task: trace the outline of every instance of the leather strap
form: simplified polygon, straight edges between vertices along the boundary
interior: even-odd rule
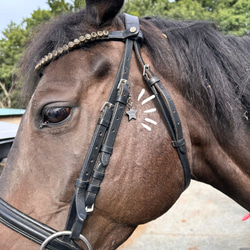
[[[13,230],[27,238],[40,245],[52,234],[56,233],[56,230],[53,229],[44,224],[41,223],[24,214],[8,204],[0,198],[0,222],[8,227]],[[51,250],[80,250],[81,248],[76,245],[72,240],[70,243],[65,242],[58,238],[56,238],[48,244],[47,248]]]
[[[113,111],[113,106],[109,103],[105,103],[100,117],[93,136],[91,141],[90,146],[84,161],[80,175],[75,184],[76,188],[72,199],[66,224],[65,230],[71,230],[74,224],[78,228],[87,217],[87,213],[85,209],[85,191],[87,188],[89,183],[89,179],[91,175],[101,147],[103,139],[108,128]],[[72,235],[76,240],[80,234],[78,235]]]
[[[113,107],[114,105],[114,112],[110,112],[107,121],[105,118],[105,124],[106,126],[98,124],[95,132],[87,155],[84,162],[80,175],[78,179],[76,188],[71,204],[65,230],[72,230],[72,239],[78,239],[83,227],[85,221],[87,217],[87,210],[92,208],[97,194],[99,191],[101,182],[104,176],[105,168],[108,164],[113,150],[113,145],[118,131],[125,107],[127,104],[129,96],[129,86],[128,79],[133,48],[133,41],[139,33],[139,21],[138,17],[125,14],[125,24],[126,30],[122,33],[126,35],[125,50],[121,62],[117,76],[109,97],[108,103]],[[95,175],[99,178],[95,178],[92,174],[95,166]],[[88,185],[90,177],[92,177],[90,186]],[[97,163],[97,158],[100,152],[99,160]],[[114,33],[112,33],[112,39],[114,39]],[[102,146],[104,136],[106,138]],[[86,194],[86,189],[88,186],[87,192]],[[116,33],[120,35],[120,32]],[[120,40],[120,37],[116,38]],[[101,180],[101,175],[103,176]]]
[[[104,177],[105,170],[109,162],[112,152],[113,147],[124,112],[129,96],[129,84],[126,80],[122,80],[120,93],[117,97],[117,101],[114,109],[114,113],[111,122],[110,127],[103,145],[104,148],[108,148],[109,150],[102,151],[100,155],[99,161],[95,169],[91,182],[87,191],[86,200],[86,206],[88,207],[92,207],[95,201],[97,195],[99,191],[101,182],[102,182],[103,178],[100,178],[101,174]]]
[[[154,85],[156,90],[157,91],[153,91],[155,94],[158,100],[163,100],[160,105],[162,110],[164,114],[165,119],[169,119],[168,123],[172,125],[171,130],[174,133],[171,133],[173,141],[172,142],[173,147],[175,147],[179,156],[183,169],[184,175],[184,189],[185,189],[189,186],[191,178],[191,173],[189,163],[186,152],[186,147],[185,140],[183,137],[181,122],[177,111],[173,101],[170,95],[160,82],[158,82]],[[151,88],[153,89],[153,85]],[[168,118],[170,117],[171,119]]]
[[[152,91],[156,97],[163,113],[167,127],[172,138],[172,144],[174,148],[176,148],[179,157],[183,168],[184,176],[184,190],[189,186],[191,179],[191,173],[189,163],[186,152],[186,147],[185,140],[183,136],[181,121],[179,117],[178,113],[172,98],[168,91],[164,87],[161,83],[159,78],[151,71],[149,65],[146,65],[142,58],[140,51],[140,44],[135,41],[134,46],[136,55],[143,69],[143,76],[149,87]]]

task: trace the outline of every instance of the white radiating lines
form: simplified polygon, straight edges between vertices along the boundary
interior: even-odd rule
[[[142,126],[149,131],[151,131],[151,127],[150,127],[147,125],[143,123],[141,123]]]
[[[145,93],[145,89],[142,89],[142,90],[139,95],[138,97],[138,101],[140,101],[140,100],[144,94]]]
[[[143,101],[142,102],[141,104],[143,105],[148,102],[155,98],[155,95],[153,95],[147,98]]]
[[[155,95],[152,95],[141,102],[141,105],[143,105],[147,103],[155,98]],[[145,121],[151,124],[156,125],[157,125],[157,122],[149,118],[145,118]],[[145,89],[142,89],[142,90],[139,95],[138,98],[138,100],[139,102],[145,93]],[[152,109],[145,110],[144,113],[151,113],[156,112],[156,108],[150,108]],[[141,123],[142,126],[149,131],[151,131],[152,130],[150,126],[145,124],[146,123]]]
[[[151,108],[153,109],[145,110],[144,113],[151,113],[156,112],[156,108]]]
[[[145,122],[146,121],[152,124],[157,125],[157,122],[151,119],[147,118],[145,118]]]

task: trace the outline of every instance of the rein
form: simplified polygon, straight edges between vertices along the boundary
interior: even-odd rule
[[[79,176],[75,183],[75,191],[71,203],[65,228],[65,231],[59,232],[35,220],[19,211],[0,199],[0,222],[20,234],[36,243],[41,245],[40,250],[47,249],[53,250],[57,249],[64,250],[71,250],[82,249],[73,241],[78,239],[82,240],[89,249],[93,249],[88,241],[81,233],[86,219],[89,213],[93,212],[95,200],[100,188],[100,186],[105,174],[105,170],[109,163],[117,133],[126,107],[130,99],[129,89],[130,85],[128,79],[132,54],[134,49],[138,61],[143,71],[143,76],[147,84],[156,97],[164,116],[167,128],[172,138],[172,145],[177,150],[184,172],[184,188],[186,189],[190,182],[191,176],[189,164],[186,152],[186,146],[183,136],[181,123],[174,103],[168,91],[164,88],[159,79],[150,69],[150,66],[144,63],[140,51],[141,44],[143,37],[139,27],[139,21],[138,17],[125,14],[125,25],[126,29],[122,31],[105,32],[103,39],[119,41],[125,41],[125,48],[114,84],[108,99],[104,104],[101,110],[101,113]],[[49,63],[52,59],[57,57],[59,53],[53,53],[52,56],[48,55],[46,59],[39,62],[35,70]],[[79,40],[77,39],[76,46]]]

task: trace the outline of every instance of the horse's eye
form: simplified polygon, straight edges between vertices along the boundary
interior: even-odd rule
[[[69,116],[71,112],[71,108],[65,107],[49,107],[51,108],[46,108],[43,112],[43,121],[45,124],[56,123],[62,122],[64,120]]]

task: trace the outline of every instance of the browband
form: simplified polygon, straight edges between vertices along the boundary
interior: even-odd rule
[[[73,40],[52,51],[46,55],[41,59],[40,60],[35,67],[36,72],[37,71],[41,69],[41,68],[47,65],[54,60],[74,49],[76,49],[84,46],[84,44],[95,41],[100,40],[104,40],[125,41],[127,38],[136,36],[142,38],[142,34],[139,30],[132,26],[129,30],[119,31],[112,31],[110,32],[106,30],[89,33],[85,35],[81,35],[80,37]]]

